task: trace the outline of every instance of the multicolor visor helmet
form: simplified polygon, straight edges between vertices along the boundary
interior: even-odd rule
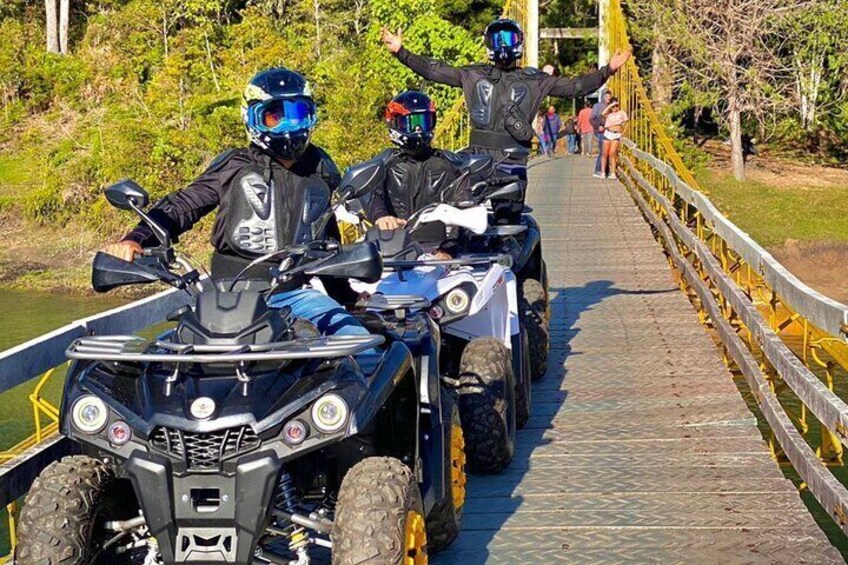
[[[433,137],[436,124],[436,107],[432,100],[424,93],[417,91],[406,91],[396,95],[387,106],[385,116],[392,142],[401,147],[414,151],[429,147]]]

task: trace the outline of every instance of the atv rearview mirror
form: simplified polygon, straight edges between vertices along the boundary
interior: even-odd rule
[[[99,293],[103,293],[118,287],[136,284],[145,284],[153,282],[162,281],[181,288],[181,279],[161,267],[155,259],[149,258],[141,258],[133,262],[129,262],[104,252],[98,252],[95,256],[92,269],[92,288]]]
[[[521,196],[522,190],[521,185],[517,182],[513,182],[499,188],[486,196],[491,199],[511,200]]]
[[[385,167],[382,160],[371,159],[372,160],[352,166],[345,173],[340,183],[342,193],[346,199],[357,199],[366,195],[382,184],[385,178]]]
[[[306,269],[305,274],[309,276],[326,276],[334,278],[352,278],[371,283],[381,280],[383,269],[382,257],[376,244],[370,240],[349,245],[343,246],[339,252],[323,260],[318,261]]]
[[[150,228],[153,232],[155,236],[165,248],[170,248],[171,244],[168,232],[149,216],[144,210],[150,201],[148,193],[140,186],[130,179],[125,179],[105,189],[104,193],[107,199],[114,207],[125,210],[130,210],[136,213]]]
[[[133,210],[134,208],[145,208],[149,203],[149,196],[147,192],[135,182],[129,179],[125,179],[105,189],[105,195],[110,204],[117,208],[125,210]]]
[[[465,156],[465,160],[459,168],[473,177],[487,177],[491,174],[493,167],[493,159],[490,155],[480,154],[470,154]]]

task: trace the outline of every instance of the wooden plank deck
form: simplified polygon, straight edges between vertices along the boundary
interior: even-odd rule
[[[790,482],[771,458],[751,414],[696,313],[676,284],[660,247],[623,186],[591,177],[593,160],[576,156],[533,163],[529,200],[542,227],[552,294],[551,350],[548,375],[533,388],[533,414],[527,428],[519,432],[514,464],[501,476],[471,478],[462,534],[448,550],[431,558],[436,565],[492,563],[527,564],[560,563],[843,563],[842,559],[817,526]]]

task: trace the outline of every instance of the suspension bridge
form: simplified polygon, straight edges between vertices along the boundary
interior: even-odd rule
[[[833,390],[848,368],[848,308],[808,288],[717,210],[674,149],[631,60],[608,84],[631,117],[618,182],[593,179],[590,159],[578,156],[532,162],[529,199],[542,228],[552,296],[551,348],[548,375],[533,387],[533,412],[528,426],[518,434],[516,459],[504,475],[470,479],[462,532],[452,547],[431,559],[435,564],[640,562],[841,563],[848,523],[848,491],[844,485],[843,451],[848,442],[848,405]],[[88,333],[129,333],[161,320],[182,299],[170,292],[70,325],[0,355],[0,393],[38,378],[31,396],[35,431],[31,438],[0,453],[0,504],[7,507],[8,547],[14,547],[16,506],[41,468],[67,451],[67,442],[56,434],[58,411],[40,392],[64,361],[63,353],[70,340]],[[539,38],[598,36],[601,61],[610,52],[629,47],[627,23],[618,0],[602,0],[598,30],[539,30],[538,1],[508,1],[504,13],[523,23],[527,31],[526,64],[537,64]],[[462,147],[469,131],[461,100],[441,119],[440,139],[443,146]]]

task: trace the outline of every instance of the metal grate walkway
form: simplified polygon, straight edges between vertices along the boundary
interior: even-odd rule
[[[660,247],[626,191],[619,184],[591,178],[593,159],[574,156],[532,166],[530,200],[542,228],[552,291],[551,350],[548,375],[533,387],[533,415],[527,428],[518,433],[516,458],[510,469],[500,476],[471,478],[462,534],[451,548],[431,559],[435,564],[658,563],[843,563],[842,558],[820,531],[793,486],[776,465],[716,346],[699,322],[696,312],[676,285]]]

